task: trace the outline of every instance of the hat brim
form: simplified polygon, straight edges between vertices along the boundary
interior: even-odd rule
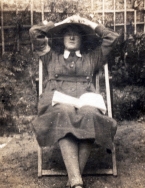
[[[95,32],[92,28],[84,24],[80,23],[65,23],[54,27],[49,30],[47,34],[53,38],[53,37],[57,36],[61,36],[62,34],[62,32],[63,30],[68,28],[69,26],[70,28],[73,27],[71,28],[78,27],[81,31],[79,32],[83,32],[87,34],[86,35],[94,37],[98,37]]]
[[[66,28],[73,28],[71,29],[77,28],[77,30],[81,35],[83,39],[82,41],[83,45],[85,48],[86,49],[92,49],[96,48],[96,47],[100,42],[100,37],[97,35],[96,34],[94,30],[90,27],[84,24],[80,23],[66,23],[59,25],[52,28],[48,31],[47,36],[53,39],[55,45],[57,44],[59,46],[63,44],[58,41],[62,39],[64,35],[64,31],[68,29]],[[55,41],[58,40],[57,42]]]

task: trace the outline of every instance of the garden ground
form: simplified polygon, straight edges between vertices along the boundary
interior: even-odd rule
[[[37,177],[37,143],[34,136],[33,132],[29,130],[30,131],[17,134],[6,135],[0,138],[0,187],[3,188],[64,188],[67,180],[67,176],[54,176],[52,177],[44,176],[40,178]],[[84,176],[84,182],[87,188],[145,188],[145,125],[145,121],[124,121],[118,124],[118,130],[115,139],[117,158],[118,175],[117,177],[102,175]],[[87,164],[87,169],[97,166],[97,161],[103,161],[102,165],[109,166],[110,154],[107,154],[108,159],[98,156],[99,150],[94,148],[92,152],[89,160]],[[49,168],[64,168],[64,167],[58,146],[56,145],[53,150],[52,159],[50,162]]]

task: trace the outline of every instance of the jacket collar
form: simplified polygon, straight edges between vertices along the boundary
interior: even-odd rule
[[[64,51],[63,57],[64,55],[65,60],[66,59],[69,57],[70,53],[70,50],[69,52],[66,48]],[[78,51],[75,51],[76,56],[78,57],[82,57],[81,52],[80,54],[80,50],[76,50]]]

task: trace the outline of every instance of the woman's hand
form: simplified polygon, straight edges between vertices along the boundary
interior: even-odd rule
[[[71,23],[71,17],[67,17],[67,18],[62,21],[61,21],[57,23],[55,23],[55,27],[56,26],[66,23]]]
[[[66,23],[79,23],[84,24],[92,28],[93,29],[95,29],[98,25],[98,24],[87,19],[79,16],[80,15],[74,15],[72,16],[71,16],[60,22],[55,24],[55,26],[60,25]]]
[[[99,20],[98,23],[92,21],[86,18],[80,17],[79,15],[78,19],[78,23],[81,23],[90,27],[93,29],[94,29],[98,26]]]

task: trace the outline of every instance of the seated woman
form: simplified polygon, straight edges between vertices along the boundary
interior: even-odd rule
[[[102,25],[76,15],[69,17],[61,22],[55,24],[51,21],[47,22],[46,20],[41,24],[33,26],[30,30],[30,36],[35,50],[43,62],[45,75],[44,82],[46,85],[44,91],[40,97],[38,108],[38,115],[33,123],[37,139],[40,146],[50,146],[57,142],[59,143],[63,159],[67,170],[70,186],[74,188],[82,188],[83,186],[82,174],[93,144],[96,143],[112,150],[112,143],[116,130],[116,121],[106,116],[97,108],[88,105],[78,108],[68,104],[57,103],[57,104],[53,106],[52,101],[55,90],[73,97],[78,98],[85,93],[96,93],[93,80],[98,71],[106,61],[108,55],[112,49],[118,36],[118,34],[111,30],[106,28]]]

